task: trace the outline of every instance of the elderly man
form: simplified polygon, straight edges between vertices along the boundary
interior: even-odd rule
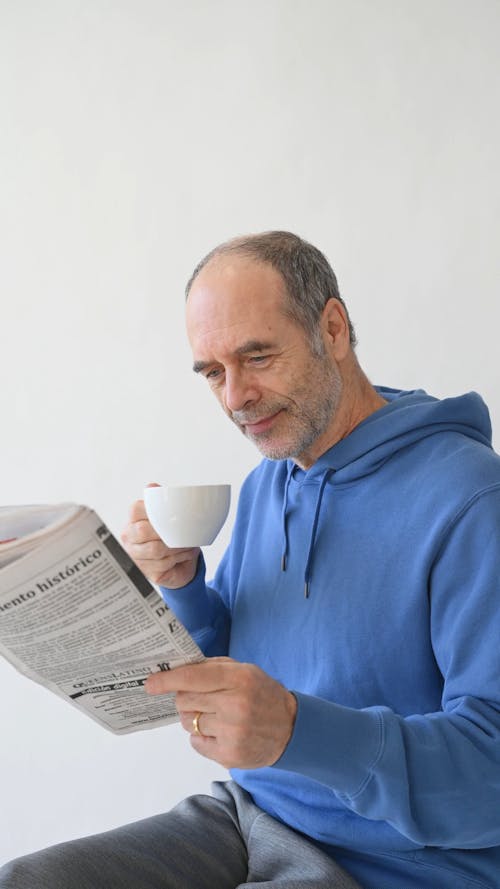
[[[187,287],[187,324],[196,372],[202,374],[228,416],[265,456],[243,485],[231,543],[210,585],[200,550],[169,550],[151,530],[141,501],[135,503],[123,538],[130,555],[151,579],[209,657],[204,663],[151,676],[146,690],[152,694],[175,691],[182,722],[196,751],[230,768],[232,781],[215,784],[212,796],[194,796],[164,815],[22,859],[0,872],[0,886],[96,889],[233,889],[240,886],[395,889],[499,889],[500,878],[500,459],[492,450],[488,411],[477,394],[439,401],[421,392],[372,387],[356,359],[354,333],[329,263],[316,248],[287,232],[271,232],[230,241],[213,250],[197,267]]]

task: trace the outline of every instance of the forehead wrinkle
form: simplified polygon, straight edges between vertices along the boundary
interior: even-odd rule
[[[242,344],[234,350],[231,354],[237,357],[253,353],[266,351],[271,348],[276,348],[276,343],[269,340],[250,339]],[[209,361],[199,360],[194,362],[193,367],[194,372],[197,373],[205,369],[214,362]]]
[[[275,346],[275,343],[269,340],[250,339],[244,343],[235,350],[235,355],[244,355],[253,352],[260,352]]]

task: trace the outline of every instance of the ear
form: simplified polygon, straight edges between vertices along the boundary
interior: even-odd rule
[[[349,327],[346,312],[343,305],[336,298],[330,298],[326,304],[322,316],[321,323],[327,346],[330,352],[337,362],[345,358],[351,347],[350,344]]]

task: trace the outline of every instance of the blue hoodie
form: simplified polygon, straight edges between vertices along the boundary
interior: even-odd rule
[[[491,450],[491,429],[487,408],[476,393],[439,401],[421,391],[407,392],[378,388],[388,404],[367,418],[304,472],[291,461],[262,461],[243,484],[231,542],[211,584],[206,586],[203,558],[192,583],[180,590],[161,590],[164,596],[207,655],[228,654],[236,660],[255,663],[297,695],[298,711],[293,734],[281,758],[270,768],[231,772],[234,780],[247,789],[260,807],[321,845],[367,889],[498,889],[500,885],[500,458]]]

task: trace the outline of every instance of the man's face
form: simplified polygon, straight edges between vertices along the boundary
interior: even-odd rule
[[[315,355],[303,329],[285,314],[285,286],[281,275],[269,265],[235,255],[213,259],[194,280],[187,304],[187,328],[194,359],[194,369],[205,377],[227,415],[267,458],[274,459],[295,458],[300,465],[309,466],[330,446],[328,434],[342,394],[342,382],[336,361],[325,352]]]

